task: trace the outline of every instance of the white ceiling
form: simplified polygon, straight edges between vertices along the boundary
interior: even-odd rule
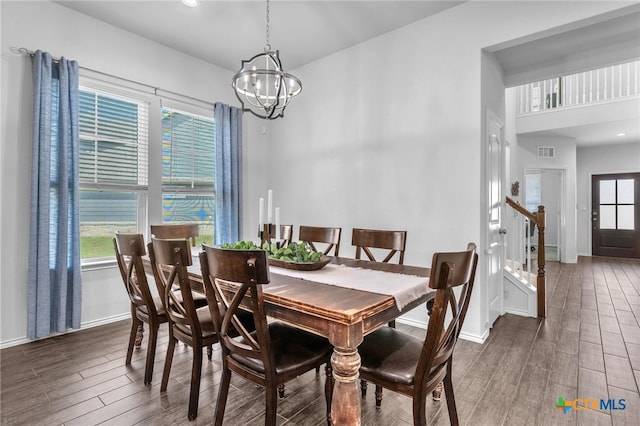
[[[90,1],[54,1],[59,4],[84,14],[232,71],[238,71],[242,61],[262,52],[266,43],[266,0],[200,0],[200,6],[193,8],[184,6],[180,0],[132,1]],[[271,0],[270,11],[270,45],[280,51],[280,57],[284,67],[288,71],[382,34],[463,3],[459,1],[412,0],[408,1],[353,1]]]
[[[185,7],[179,0],[113,1],[89,0],[83,1],[54,1],[76,11],[232,71],[238,71],[242,61],[262,52],[266,41],[266,0],[200,0],[200,6],[195,8]],[[273,49],[278,49],[284,68],[289,71],[349,47],[465,2],[448,0],[440,1],[431,0],[387,1],[383,0],[363,1],[271,0],[270,23],[270,43]],[[594,22],[544,35],[533,35],[525,40],[513,40],[492,49],[504,69],[506,80],[525,69],[543,68],[554,62],[561,63],[577,51],[588,51],[589,47],[606,48],[603,44],[622,43],[640,46],[640,28],[639,13],[636,9],[604,22]],[[629,120],[545,131],[542,136],[565,136],[575,139],[578,146],[607,143],[640,142],[640,119]],[[629,135],[624,139],[615,135],[624,131]]]
[[[563,137],[575,140],[578,147],[619,144],[624,143],[640,143],[640,116],[639,118],[624,120],[616,120],[563,128],[526,133],[527,136],[552,137]],[[623,136],[618,136],[618,133],[627,133]]]

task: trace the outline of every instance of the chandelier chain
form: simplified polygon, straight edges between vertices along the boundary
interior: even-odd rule
[[[243,60],[241,70],[233,76],[232,85],[236,95],[242,105],[242,110],[249,112],[260,118],[270,120],[283,116],[284,110],[292,98],[298,95],[302,89],[302,83],[297,77],[284,71],[279,56],[279,52],[271,50],[270,39],[270,1],[266,0],[266,44],[264,48],[264,53],[256,55],[248,60]]]
[[[269,51],[271,50],[270,41],[270,4],[269,0],[267,0],[266,3],[266,40],[265,51]]]

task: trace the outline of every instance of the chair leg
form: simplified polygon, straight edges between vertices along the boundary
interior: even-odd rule
[[[192,371],[189,400],[188,419],[193,421],[197,416],[199,400],[199,393],[201,377],[202,359],[202,347],[198,345],[194,345],[193,350],[193,360]]]
[[[132,303],[131,308],[132,322],[130,332],[129,340],[126,357],[125,364],[126,366],[131,364],[132,355],[135,343],[138,326],[143,322],[137,318],[135,314],[135,307]]]
[[[426,395],[424,391],[419,391],[418,393],[413,395],[413,402],[412,400],[413,408],[413,420],[414,426],[427,426],[426,417]]]
[[[365,398],[366,396],[368,384],[369,383],[365,380],[361,380],[360,383],[361,388],[361,392],[362,398]]]
[[[170,327],[170,335],[167,350],[163,373],[160,391],[162,392],[166,391],[167,386],[171,368],[172,360],[177,339],[174,338]]]
[[[150,323],[149,330],[149,334],[147,351],[145,371],[144,382],[145,385],[150,385],[152,380],[157,340],[158,330],[159,325],[155,324],[153,327]]]
[[[276,426],[277,402],[277,393],[275,389],[271,386],[267,385],[265,388],[266,392],[266,403],[265,410],[266,408],[265,417],[265,426]]]
[[[229,388],[231,376],[231,371],[223,365],[223,370],[220,383],[219,388],[218,396],[215,408],[215,426],[221,426],[223,421],[225,408],[228,395]]]
[[[380,408],[383,396],[383,387],[379,385],[376,385],[375,390],[375,396],[376,404],[376,408]]]
[[[427,420],[426,409],[425,405],[427,401],[423,398],[414,398],[413,403],[413,426],[427,426]]]
[[[450,424],[453,426],[458,426],[458,419],[454,393],[451,376],[451,361],[449,361],[447,368],[447,375],[444,379],[444,386],[447,404],[448,411],[450,419]]]
[[[325,368],[326,379],[325,386],[325,395],[327,411],[327,422],[328,426],[331,426],[332,422],[331,417],[331,409],[333,392],[334,384],[334,380],[332,372],[332,366],[330,360],[326,363]]]

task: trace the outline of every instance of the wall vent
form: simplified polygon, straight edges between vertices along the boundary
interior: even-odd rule
[[[555,147],[549,147],[539,146],[538,149],[538,158],[555,158]]]

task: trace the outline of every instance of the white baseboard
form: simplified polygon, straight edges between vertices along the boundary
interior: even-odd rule
[[[131,318],[130,313],[126,313],[118,315],[82,323],[80,329],[70,329],[64,333],[55,333],[45,337],[37,339],[29,339],[25,336],[0,342],[0,349],[7,348],[48,338],[56,336],[75,332],[90,328],[108,324],[122,320],[129,319]]]
[[[467,333],[463,331],[460,333],[459,338],[464,340],[471,341],[477,343],[483,344],[489,336],[490,330],[488,329],[481,335]]]
[[[3,349],[15,346],[22,344],[31,342],[33,340],[30,340],[25,337],[21,337],[19,338],[11,339],[0,343],[0,349]]]
[[[419,321],[407,318],[401,317],[400,317],[396,319],[396,322],[399,323],[426,330],[428,326],[428,322]]]
[[[469,333],[466,333],[463,331],[460,333],[459,338],[477,343],[483,344],[489,336],[490,331],[488,328],[482,335],[478,335]],[[427,330],[428,323],[411,319],[401,317],[395,320],[397,321],[395,322]]]
[[[516,309],[507,309],[509,308],[505,309],[505,313],[521,316],[535,318],[538,316],[533,314],[533,313],[522,310]]]

